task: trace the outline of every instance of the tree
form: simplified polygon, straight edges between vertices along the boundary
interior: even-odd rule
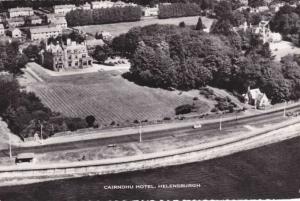
[[[88,125],[88,127],[93,127],[94,124],[96,119],[95,118],[93,115],[90,115],[85,118],[86,122]]]
[[[183,21],[179,23],[179,27],[184,28],[186,26],[184,21]]]
[[[232,25],[228,19],[221,19],[216,22],[215,22],[212,24],[210,32],[214,34],[221,34],[226,36],[231,35],[232,31]]]
[[[202,20],[200,16],[198,19],[198,21],[196,26],[196,30],[203,30],[205,27],[203,23],[202,24]]]
[[[108,45],[104,45],[102,46],[96,46],[96,48],[93,54],[93,56],[98,62],[103,63],[111,56],[112,56],[113,52],[112,54],[112,50]]]
[[[38,58],[38,57],[40,50],[38,46],[36,45],[29,45],[28,47],[23,50],[23,52],[29,59],[33,58],[34,59]]]
[[[249,6],[254,8],[262,6],[265,6],[266,5],[265,0],[248,0],[248,4]]]

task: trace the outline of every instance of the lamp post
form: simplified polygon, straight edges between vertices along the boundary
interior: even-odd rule
[[[142,140],[142,125],[140,120],[139,125],[139,141],[141,144]]]
[[[283,117],[286,117],[286,113],[287,101],[286,100],[282,100],[284,101],[284,108],[283,113]]]
[[[9,131],[9,152],[10,160],[12,158],[12,154],[11,141],[11,134]]]
[[[222,112],[220,117],[219,124],[219,129],[221,132],[222,128]]]
[[[43,126],[42,121],[38,120],[38,123],[40,124],[40,128],[41,140],[42,145],[43,143]]]

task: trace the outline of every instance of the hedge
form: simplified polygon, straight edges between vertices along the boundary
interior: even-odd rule
[[[158,18],[163,19],[176,17],[195,16],[200,15],[200,8],[198,4],[192,3],[174,3],[170,4],[160,4],[159,7],[159,13]]]
[[[140,20],[142,15],[142,11],[141,7],[137,6],[127,6],[125,7],[119,7],[105,8],[90,10],[75,10],[68,13],[67,12],[66,19],[69,27],[70,26],[79,26],[90,25],[103,24],[112,23],[123,22],[138,21]]]

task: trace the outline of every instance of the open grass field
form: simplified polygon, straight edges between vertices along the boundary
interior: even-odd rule
[[[196,25],[198,21],[199,16],[195,16],[193,17],[189,17],[173,18],[167,19],[147,18],[143,18],[141,21],[133,22],[118,23],[112,24],[94,25],[75,27],[75,28],[90,34],[94,35],[98,32],[105,31],[110,32],[113,36],[117,36],[123,33],[129,32],[128,31],[132,28],[138,26],[142,26],[140,27],[146,26],[152,24],[172,24],[177,25],[181,22],[184,21],[186,25]],[[203,24],[208,28],[209,27],[210,27],[213,21],[212,19],[207,19],[209,18],[202,17]]]
[[[73,117],[80,117],[84,118],[88,115],[94,115],[99,123],[103,125],[109,124],[113,121],[120,124],[137,120],[161,120],[165,117],[173,117],[175,114],[175,107],[184,104],[193,104],[193,97],[161,89],[156,89],[137,85],[124,79],[119,73],[111,72],[100,72],[77,75],[71,75],[56,77],[51,77],[35,70],[45,82],[34,82],[26,84],[27,90],[35,92],[41,99],[43,103],[54,111],[60,112],[65,115]],[[201,105],[199,113],[203,113],[209,111],[209,106],[205,103],[199,100],[197,104]]]

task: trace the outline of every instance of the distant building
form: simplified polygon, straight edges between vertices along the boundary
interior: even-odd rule
[[[10,28],[7,30],[7,34],[13,38],[21,38],[22,37],[22,33],[20,29],[16,28]]]
[[[66,29],[67,27],[67,22],[65,18],[55,18],[50,22],[53,24],[58,28],[62,30]]]
[[[113,38],[113,36],[108,32],[104,31],[103,30],[100,34],[103,40],[104,41],[108,42],[112,40]]]
[[[5,34],[5,30],[3,24],[0,24],[0,36],[6,35]]]
[[[12,18],[8,18],[6,21],[9,27],[19,27],[25,25],[25,21],[24,17],[16,17]]]
[[[34,16],[30,16],[26,18],[27,22],[29,22],[29,24],[34,25],[42,24],[42,20],[39,16],[33,15]]]
[[[265,93],[262,93],[259,88],[254,89],[250,89],[250,86],[246,94],[243,94],[244,100],[245,98],[245,103],[248,104],[252,105],[259,109],[262,109],[270,105],[270,102]]]
[[[60,14],[65,15],[69,12],[73,10],[76,10],[76,6],[72,4],[68,4],[66,5],[55,5],[53,8],[55,14]]]
[[[41,26],[37,27],[33,27],[29,29],[29,36],[31,40],[43,40],[47,39],[51,37],[56,37],[62,34],[62,30],[55,26]]]
[[[47,45],[46,50],[42,51],[41,54],[41,61],[42,65],[55,71],[66,71],[78,69],[82,69],[87,68],[92,66],[92,59],[88,54],[87,48],[85,43],[79,44],[68,39],[67,44],[68,45],[61,45],[59,44],[55,45],[53,44]]]
[[[90,10],[91,8],[91,4],[90,4],[86,2],[84,5],[79,6],[80,9],[85,10]]]
[[[87,50],[92,53],[93,53],[97,46],[104,46],[105,44],[103,40],[101,39],[92,39],[90,40],[86,40],[86,42]]]
[[[260,36],[260,37],[263,41],[263,43],[270,42],[278,42],[282,40],[282,37],[280,33],[275,33],[270,30],[269,21],[262,21],[256,26],[248,25],[248,23],[246,22],[237,28],[234,29],[237,30],[241,30],[245,31],[249,30],[254,33]]]
[[[16,7],[18,8],[14,8],[8,9],[8,14],[10,18],[17,17],[21,17],[30,16],[34,15],[34,12],[32,8],[28,7]]]
[[[130,5],[126,3],[121,1],[118,1],[114,3],[113,6],[114,7],[123,7],[128,6]]]
[[[240,0],[240,3],[245,6],[248,6],[248,0]]]
[[[114,5],[114,3],[110,1],[94,1],[92,2],[91,3],[91,8],[94,9],[109,8],[113,7]]]
[[[152,8],[151,7],[147,7],[143,8],[143,13],[145,17],[156,16],[158,16],[159,10],[158,6]]]
[[[46,14],[45,17],[46,17],[46,21],[47,23],[51,23],[56,20],[61,19],[65,19],[65,15],[61,14],[57,14],[51,13],[50,14]]]

